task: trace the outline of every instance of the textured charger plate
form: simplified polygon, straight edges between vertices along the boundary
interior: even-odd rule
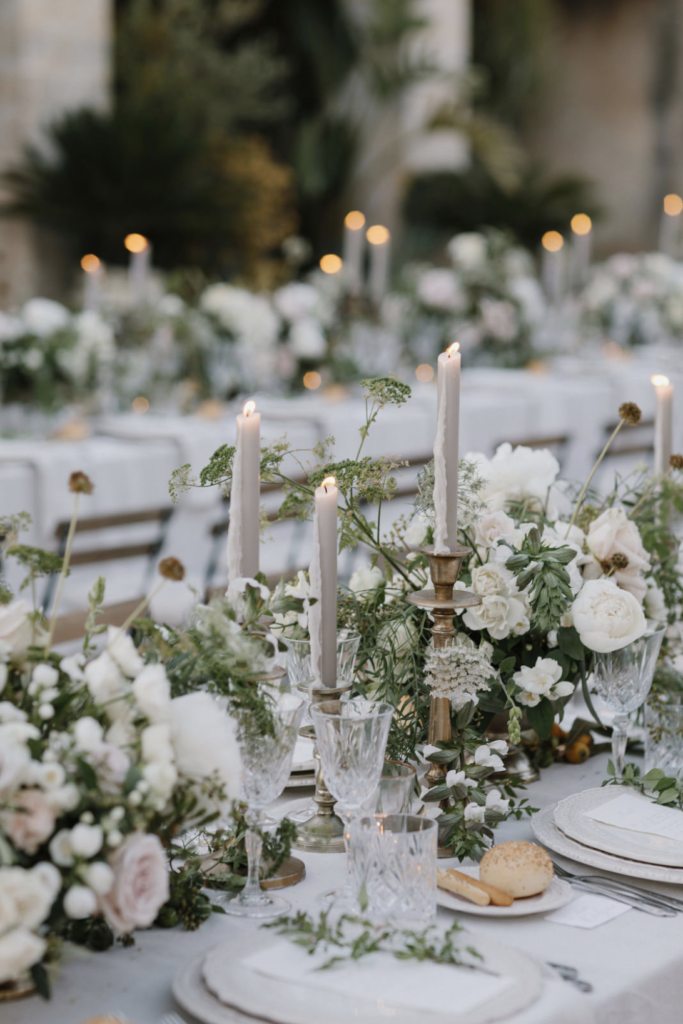
[[[437,903],[447,909],[484,917],[507,918],[519,917],[549,912],[559,908],[570,902],[574,895],[571,885],[567,882],[555,877],[545,891],[539,895],[515,900],[510,907],[489,905],[480,906],[441,888],[437,888]],[[474,866],[458,866],[458,870],[476,879],[479,877],[479,868]]]
[[[554,821],[555,805],[550,805],[532,817],[531,826],[536,839],[547,848],[580,864],[621,875],[664,883],[683,885],[683,869],[643,864],[636,861],[625,859],[584,846],[569,837],[558,828]]]
[[[625,795],[624,787],[611,787],[586,790],[568,797],[557,804],[554,814],[554,822],[563,833],[580,844],[612,855],[646,864],[677,868],[683,868],[683,843],[661,836],[620,828],[597,821],[587,816],[587,812],[593,811]],[[629,796],[642,800],[645,805],[653,806],[649,798],[628,791]]]
[[[292,772],[286,784],[285,789],[308,788],[315,787],[316,783],[316,772],[313,770],[308,772],[302,771]]]
[[[241,1024],[254,1018],[281,1024],[343,1024],[385,1024],[388,1015],[395,1024],[424,1024],[427,1017],[436,1024],[490,1024],[522,1011],[536,1001],[542,990],[542,976],[540,966],[526,954],[478,935],[474,943],[484,957],[487,968],[513,978],[513,984],[488,1002],[463,1015],[457,1013],[457,985],[454,984],[454,1010],[446,1015],[409,1008],[392,1007],[374,1002],[285,981],[247,970],[240,960],[263,949],[269,939],[259,930],[249,933],[242,931],[210,952],[182,965],[174,977],[173,994],[182,1007],[205,1024]],[[224,992],[225,1004],[219,997]]]

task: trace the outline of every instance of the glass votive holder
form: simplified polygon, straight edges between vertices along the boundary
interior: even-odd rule
[[[351,825],[349,867],[351,891],[362,913],[373,921],[423,925],[430,923],[436,916],[438,826],[434,820],[411,814],[377,814],[360,818]]]
[[[311,663],[311,644],[310,639],[293,639],[282,637],[287,647],[287,672],[292,688],[309,687],[314,679]],[[357,653],[361,638],[359,633],[345,628],[337,632],[337,687],[352,683]]]
[[[401,761],[385,760],[383,766],[381,779],[375,791],[363,808],[363,815],[384,814],[406,814],[410,812],[412,799],[415,794],[416,767]]]
[[[675,777],[683,772],[683,693],[659,693],[650,697],[645,707],[645,773],[654,768],[663,770],[668,776]]]

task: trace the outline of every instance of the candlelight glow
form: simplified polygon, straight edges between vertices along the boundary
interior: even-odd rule
[[[327,254],[322,257],[319,264],[321,269],[324,273],[332,275],[337,273],[342,269],[343,263],[342,259],[338,255],[332,254]]]
[[[131,404],[132,411],[138,414],[143,414],[147,412],[149,408],[149,400],[143,396],[134,398]]]
[[[329,486],[336,486],[336,478],[333,476],[327,476],[322,482],[322,487],[326,489]]]
[[[571,218],[571,228],[574,233],[581,236],[589,234],[592,228],[592,223],[591,219],[587,214],[580,213]]]
[[[458,342],[454,342],[446,351],[446,354],[450,357],[458,352],[460,347]]]
[[[321,386],[322,380],[321,375],[315,371],[309,371],[304,374],[303,381],[304,387],[309,390],[316,390]]]
[[[127,235],[124,241],[125,248],[132,253],[138,253],[144,251],[148,246],[148,241],[143,235],[136,233],[132,233]]]
[[[381,225],[373,225],[366,231],[366,237],[368,242],[373,245],[382,245],[389,241],[390,237],[390,233],[388,229]]]
[[[82,269],[87,273],[94,273],[100,268],[101,262],[97,256],[93,254],[87,254],[80,260]]]
[[[248,418],[250,416],[255,412],[256,406],[254,400],[249,400],[244,404],[243,409],[243,415]]]
[[[651,377],[651,383],[656,387],[665,387],[669,385],[669,379],[666,375],[656,374]]]
[[[549,252],[558,252],[564,247],[564,240],[561,234],[556,231],[547,231],[542,238],[542,245],[545,250]]]
[[[664,197],[663,204],[664,212],[669,216],[675,217],[680,215],[683,210],[683,200],[678,194],[669,194]]]
[[[415,375],[418,381],[424,383],[428,383],[432,381],[434,377],[434,370],[430,364],[420,364],[415,370]]]
[[[359,211],[351,211],[346,216],[344,220],[345,226],[351,230],[359,230],[365,226],[365,216]]]

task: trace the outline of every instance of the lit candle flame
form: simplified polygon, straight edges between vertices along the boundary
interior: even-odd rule
[[[384,225],[373,225],[367,230],[366,235],[367,241],[372,245],[382,245],[388,242],[390,238],[390,232]]]
[[[336,486],[336,478],[333,476],[329,476],[324,479],[321,486],[327,491],[328,486]]]
[[[459,352],[460,347],[458,342],[455,342],[445,351],[449,358],[453,355]]]
[[[665,387],[669,385],[669,378],[664,375],[656,374],[651,377],[651,383],[656,387]]]
[[[144,251],[149,245],[147,238],[139,233],[132,233],[127,235],[124,241],[125,248],[132,253],[138,253]]]
[[[255,412],[256,406],[254,401],[251,400],[246,402],[243,408],[243,415],[248,418]]]
[[[359,230],[365,226],[365,217],[361,211],[351,211],[346,216],[344,222],[346,227],[352,230]]]
[[[663,208],[666,215],[673,217],[679,216],[683,210],[683,200],[678,194],[669,194],[664,197],[663,204]]]
[[[582,236],[589,234],[592,229],[592,222],[590,217],[583,213],[578,213],[572,217],[571,222],[572,231],[576,234]]]
[[[99,269],[101,262],[97,256],[93,254],[86,254],[81,260],[81,268],[87,273],[94,273]]]
[[[548,231],[543,236],[541,242],[544,249],[549,252],[558,252],[564,247],[564,240],[561,234],[556,231]]]

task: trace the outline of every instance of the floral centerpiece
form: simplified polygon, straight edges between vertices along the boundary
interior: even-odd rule
[[[483,233],[457,234],[447,245],[448,262],[445,266],[409,265],[403,271],[405,303],[402,319],[403,339],[416,362],[432,362],[456,336],[469,363],[513,367],[523,366],[534,356],[533,331],[544,315],[544,301],[530,255],[526,250],[512,246],[504,233],[491,229]]]

